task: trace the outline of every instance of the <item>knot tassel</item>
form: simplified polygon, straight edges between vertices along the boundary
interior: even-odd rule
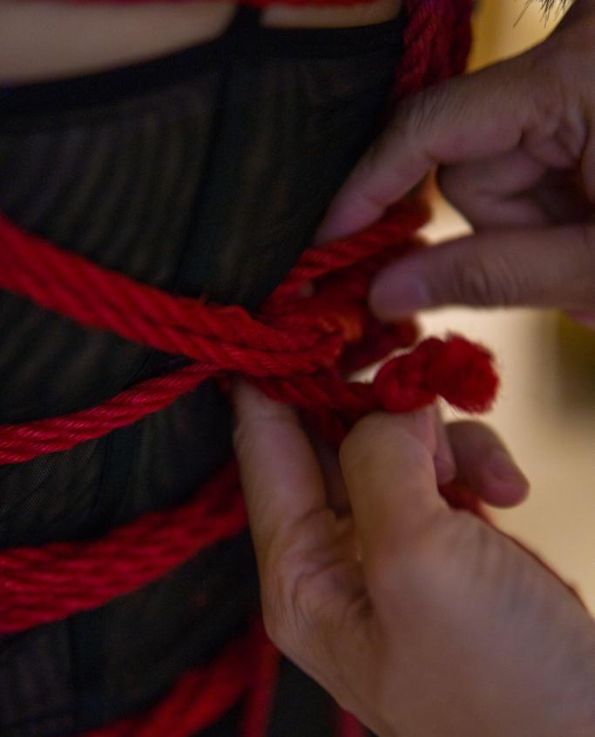
[[[499,380],[495,370],[493,356],[488,350],[457,335],[453,335],[444,341],[434,337],[424,340],[410,353],[393,358],[380,369],[374,380],[373,389],[377,401],[387,411],[397,413],[414,411],[432,403],[440,396],[456,408],[469,412],[483,412],[491,407],[497,392]]]

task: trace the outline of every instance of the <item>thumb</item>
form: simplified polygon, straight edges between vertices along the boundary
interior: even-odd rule
[[[413,254],[392,265],[378,276],[372,288],[370,299],[372,309],[381,318],[390,319],[416,311],[450,304],[478,306],[527,306],[548,307],[591,312],[595,307],[595,226],[576,225],[556,228],[487,232],[467,237]]]
[[[401,554],[438,511],[446,511],[446,506],[438,492],[433,460],[436,440],[432,411],[425,410],[408,415],[373,414],[358,423],[345,440],[340,451],[341,466],[352,509],[367,580],[372,594],[377,573],[384,577],[399,559]]]

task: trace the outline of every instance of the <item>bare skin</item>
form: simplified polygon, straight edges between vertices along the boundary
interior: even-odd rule
[[[545,41],[525,53],[462,78],[455,79],[418,94],[401,104],[394,118],[355,169],[333,203],[319,237],[323,239],[341,236],[370,224],[435,168],[444,194],[474,227],[474,234],[410,256],[387,268],[377,279],[370,296],[371,308],[387,321],[411,312],[454,304],[477,306],[527,306],[564,309],[588,326],[595,327],[595,88],[592,81],[595,62],[595,0],[576,0],[563,21]]]
[[[47,2],[15,0],[0,0],[0,83],[20,83],[68,76],[95,71],[162,55],[184,47],[216,38],[224,32],[234,15],[236,4],[227,2],[187,2],[179,4],[153,3],[146,5],[113,5],[98,3],[75,5],[65,2]],[[274,27],[346,27],[375,24],[397,17],[402,0],[374,0],[360,5],[341,8],[296,7],[273,5],[263,10],[262,25]]]
[[[264,619],[270,636],[280,649],[328,690],[344,706],[381,737],[592,737],[595,733],[595,622],[564,585],[534,558],[496,530],[465,512],[450,510],[438,494],[435,458],[437,446],[436,427],[431,410],[406,416],[370,415],[355,427],[342,445],[335,472],[341,474],[349,506],[339,513],[328,491],[334,483],[291,409],[270,401],[249,386],[240,386],[236,395],[236,445],[260,575]],[[487,460],[497,454],[515,468],[498,438],[486,426],[465,422],[446,427],[460,477],[474,479],[474,490],[486,500],[513,503],[510,487],[490,471]]]

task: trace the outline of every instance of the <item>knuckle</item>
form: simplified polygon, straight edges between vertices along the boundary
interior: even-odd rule
[[[349,433],[340,447],[339,453],[342,466],[348,474],[355,469],[363,468],[372,462],[371,454],[377,445],[384,429],[390,426],[390,420],[382,413],[372,413],[360,420]]]
[[[575,85],[577,78],[582,79],[582,73],[592,68],[593,54],[593,34],[595,30],[595,16],[591,13],[576,22],[571,13],[566,17],[564,22],[559,25],[557,31],[548,38],[543,44],[543,62],[551,64],[552,72],[564,75]]]
[[[522,302],[524,291],[519,274],[503,259],[493,256],[489,262],[480,253],[472,253],[453,271],[451,288],[456,302],[478,306],[512,306]]]
[[[570,161],[578,161],[582,155],[585,137],[588,133],[584,119],[584,110],[588,108],[592,93],[591,86],[583,86],[584,75],[593,66],[593,28],[586,40],[582,31],[569,30],[553,34],[543,42],[521,56],[524,63],[526,92],[525,99],[532,113],[532,119],[539,132],[539,137],[532,143],[537,146],[547,132]],[[531,144],[531,138],[527,138],[527,144]],[[587,39],[588,47],[583,44]],[[549,83],[543,84],[544,78]]]

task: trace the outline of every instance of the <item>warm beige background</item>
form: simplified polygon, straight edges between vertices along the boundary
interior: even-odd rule
[[[498,357],[503,383],[500,399],[489,419],[502,433],[520,461],[532,484],[532,496],[520,509],[497,514],[500,525],[528,543],[579,588],[591,608],[595,612],[595,334],[580,330],[553,313],[544,314],[528,310],[485,312],[451,309],[424,318],[427,332],[442,333],[447,330],[457,330],[490,346]],[[554,26],[553,18],[546,29],[537,1],[520,17],[526,0],[485,0],[478,22],[473,62],[476,66],[527,47]],[[442,238],[464,228],[464,224],[443,205],[439,205],[437,221],[430,227],[431,237]]]

